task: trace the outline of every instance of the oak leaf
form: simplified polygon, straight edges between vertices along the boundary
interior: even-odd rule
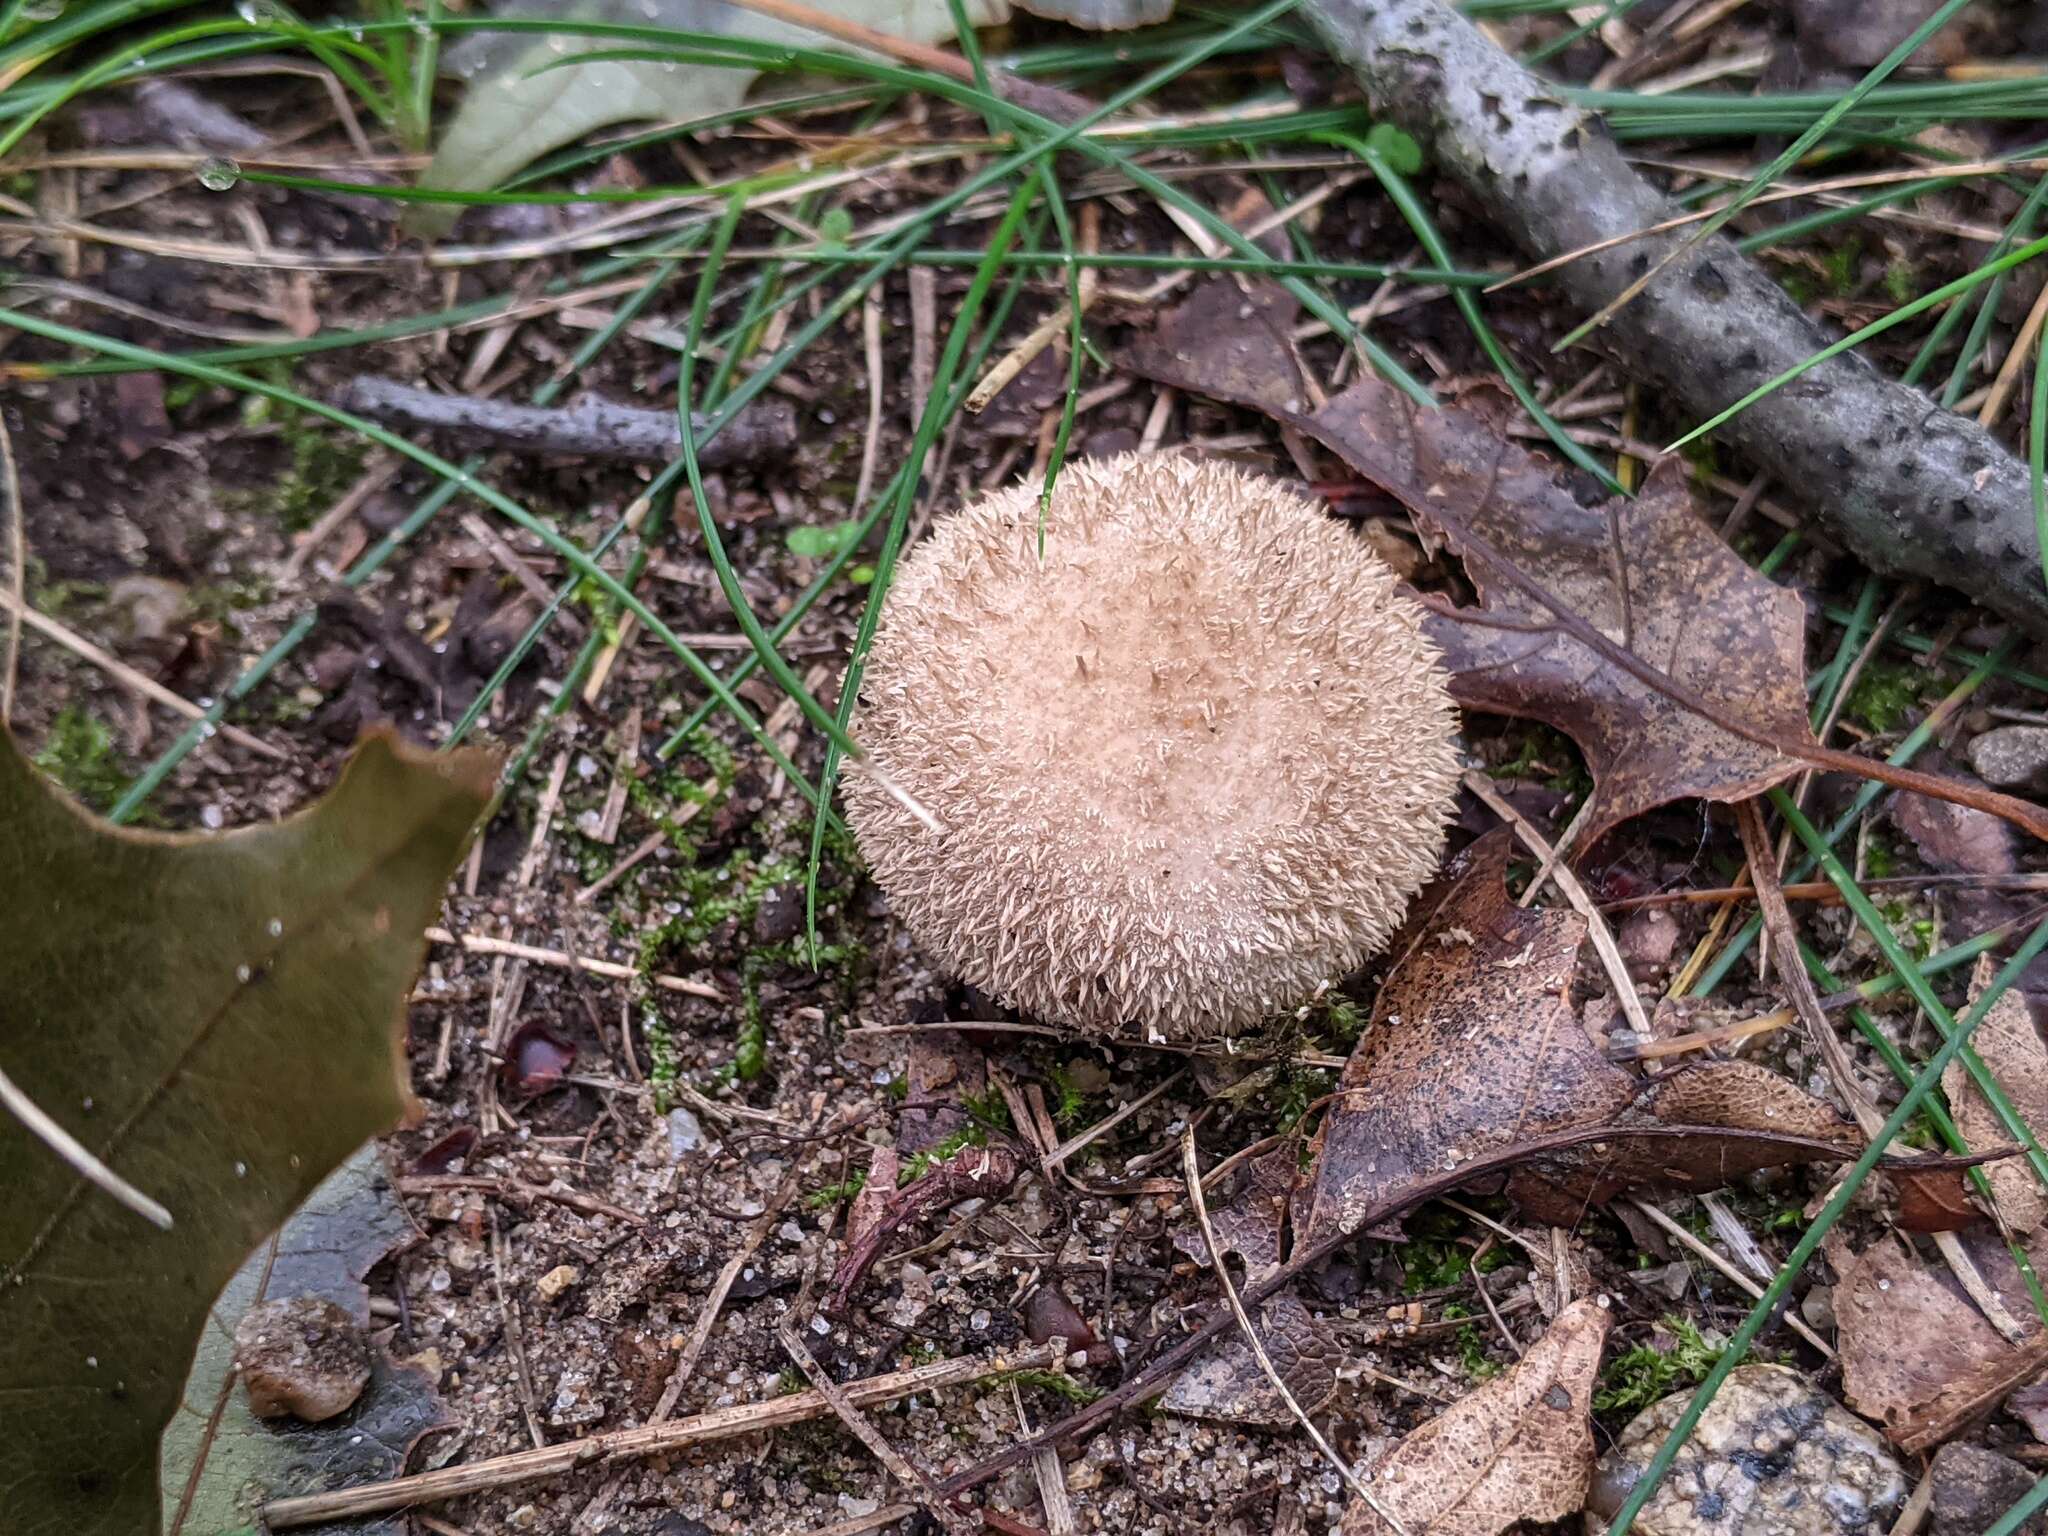
[[[10,1530],[26,1536],[134,1536],[159,1529],[158,1440],[176,1408],[207,1312],[253,1247],[364,1141],[411,1115],[402,1007],[454,862],[493,790],[494,764],[481,752],[426,756],[383,734],[367,739],[324,799],[284,821],[211,836],[122,832],[82,814],[31,768],[10,738],[0,731],[0,887],[14,898],[0,941],[0,1071],[108,1168],[169,1210],[175,1225],[160,1231],[94,1188],[11,1116],[0,1121],[0,1399],[9,1403],[0,1459]]]

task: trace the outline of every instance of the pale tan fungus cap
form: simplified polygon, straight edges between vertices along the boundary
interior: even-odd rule
[[[870,773],[848,775],[847,812],[865,859],[913,938],[944,969],[1049,1024],[1184,1040],[1252,1027],[1352,969],[1386,943],[1415,891],[1436,871],[1457,787],[1456,715],[1418,607],[1361,539],[1277,483],[1226,464],[1164,455],[1075,463],[1059,475],[1038,556],[1038,486],[1015,485],[944,519],[902,562],[861,685],[855,735],[876,766],[942,824],[935,833]]]

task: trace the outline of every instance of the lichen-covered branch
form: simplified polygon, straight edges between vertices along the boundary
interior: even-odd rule
[[[1982,427],[1940,407],[1852,353],[1816,367],[1733,419],[1719,434],[1808,505],[1831,535],[1876,570],[1951,586],[2038,635],[2048,635],[2048,598],[2036,543],[2027,468]],[[1546,259],[1652,226],[1678,210],[1630,167],[1598,123],[1500,50],[1440,0],[1304,0],[1303,14],[1364,87],[1373,111],[1416,137],[1438,166],[1465,184],[1532,258]],[[1688,413],[1704,418],[1835,340],[1732,243],[1717,237],[1698,244],[1595,335],[1629,372],[1661,388]],[[1685,236],[1680,232],[1636,240],[1569,262],[1554,280],[1588,313],[1609,302]]]

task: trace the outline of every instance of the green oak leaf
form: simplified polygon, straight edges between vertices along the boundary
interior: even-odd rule
[[[8,1530],[21,1536],[144,1536],[159,1529],[159,1439],[175,1410],[209,1309],[252,1249],[364,1142],[414,1114],[404,1058],[404,1000],[452,869],[494,786],[494,761],[484,753],[426,755],[383,733],[366,738],[326,797],[279,823],[206,836],[120,830],[86,815],[41,777],[3,730],[0,734],[0,1073],[117,1175],[169,1210],[174,1225],[162,1231],[84,1180],[11,1113],[0,1117],[0,1478]]]

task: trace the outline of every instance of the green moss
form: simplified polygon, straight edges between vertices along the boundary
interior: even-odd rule
[[[1877,733],[1889,733],[1898,727],[1907,715],[1922,699],[1934,681],[1931,672],[1911,664],[1873,658],[1865,667],[1854,688],[1845,707],[1847,714]]]
[[[863,1170],[842,1181],[822,1188],[805,1195],[803,1202],[806,1208],[815,1210],[851,1200],[861,1193],[866,1184],[867,1176]]]
[[[1681,1389],[1697,1385],[1714,1368],[1722,1349],[1708,1342],[1694,1322],[1668,1314],[1660,1323],[1674,1341],[1668,1350],[1646,1344],[1637,1346],[1612,1359],[1602,1373],[1593,1397],[1594,1410],[1600,1413],[1632,1414]]]
[[[816,560],[829,560],[851,545],[860,534],[859,520],[847,520],[838,523],[796,525],[785,530],[785,544],[793,555]]]
[[[1487,1354],[1484,1340],[1476,1325],[1468,1324],[1458,1330],[1454,1337],[1462,1367],[1475,1382],[1482,1382],[1500,1373],[1502,1365]],[[1455,1303],[1445,1305],[1442,1315],[1448,1319],[1473,1315],[1470,1309]]]
[[[218,622],[231,627],[237,614],[268,602],[273,592],[268,583],[252,575],[244,575],[189,589],[186,600],[188,609],[196,619]]]
[[[365,445],[357,436],[327,427],[321,418],[257,394],[244,397],[242,418],[250,427],[274,423],[288,458],[286,470],[269,485],[223,495],[223,502],[233,510],[263,511],[275,516],[287,530],[306,528],[360,478],[365,460]],[[252,371],[268,382],[290,388],[294,363],[288,358],[254,364]]]
[[[1930,918],[1914,916],[1914,909],[1901,899],[1878,904],[1878,910],[1902,945],[1918,959],[1924,959],[1932,952],[1935,934],[1934,925]]]
[[[1894,259],[1887,265],[1883,280],[1886,294],[1894,305],[1905,305],[1919,294],[1915,271],[1911,264],[1903,259]]]
[[[1854,294],[1859,282],[1863,248],[1861,239],[1853,234],[1828,253],[1823,262],[1829,291],[1838,298]]]
[[[750,923],[768,892],[795,879],[800,871],[794,861],[778,860],[756,863],[752,852],[741,849],[715,865],[693,864],[679,870],[669,898],[682,909],[641,937],[640,950],[641,968],[650,970],[671,950],[695,951],[702,948],[713,932],[729,921]]]
[[[1576,748],[1564,733],[1543,725],[1529,724],[1524,726],[1522,749],[1516,757],[1490,770],[1490,776],[1497,780],[1521,779],[1537,782],[1568,798],[1576,798],[1590,792],[1593,783]]]
[[[1055,1124],[1060,1127],[1072,1127],[1080,1124],[1086,1115],[1088,1096],[1066,1069],[1056,1063],[1048,1074],[1056,1096],[1052,1112]]]
[[[116,760],[111,731],[104,723],[75,707],[65,707],[54,720],[44,746],[35,759],[37,765],[87,807],[104,812],[128,788],[129,778],[121,771]]]
[[[1349,1051],[1363,1034],[1369,1022],[1369,1016],[1361,1005],[1341,993],[1333,991],[1326,993],[1321,1006],[1328,1031],[1337,1052]]]
[[[1469,1231],[1465,1219],[1445,1207],[1430,1206],[1410,1221],[1411,1240],[1394,1250],[1404,1272],[1403,1290],[1411,1296],[1461,1283],[1468,1275],[1471,1254],[1477,1246]],[[1489,1273],[1508,1260],[1506,1251],[1498,1244],[1478,1258],[1479,1273]]]
[[[655,1112],[664,1116],[672,1106],[674,1086],[679,1078],[680,1061],[673,1034],[666,1018],[655,1004],[650,1001],[643,1005],[641,1017],[642,1033],[650,1058],[648,1081],[653,1093]]]
[[[994,1382],[1013,1382],[1022,1387],[1035,1387],[1052,1393],[1074,1404],[1083,1405],[1093,1402],[1104,1394],[1102,1390],[1088,1385],[1065,1373],[1041,1369],[1023,1369],[999,1374],[990,1379]]]
[[[1331,1092],[1334,1086],[1333,1076],[1327,1069],[1301,1066],[1290,1061],[1282,1065],[1266,1098],[1276,1122],[1276,1133],[1285,1135],[1297,1128],[1312,1106]]]
[[[107,584],[95,581],[74,580],[48,581],[45,567],[36,557],[30,556],[25,566],[26,587],[36,608],[49,617],[63,619],[70,608],[81,600],[96,603],[104,601],[109,591]]]
[[[751,1082],[760,1078],[766,1068],[766,1027],[759,997],[758,986],[743,976],[741,1020],[735,1046],[733,1073],[741,1082]]]
[[[962,1095],[961,1106],[970,1117],[969,1123],[923,1151],[915,1154],[900,1166],[898,1186],[906,1185],[967,1147],[986,1146],[989,1130],[1007,1131],[1011,1125],[1008,1109],[998,1090],[992,1088],[981,1095]]]

